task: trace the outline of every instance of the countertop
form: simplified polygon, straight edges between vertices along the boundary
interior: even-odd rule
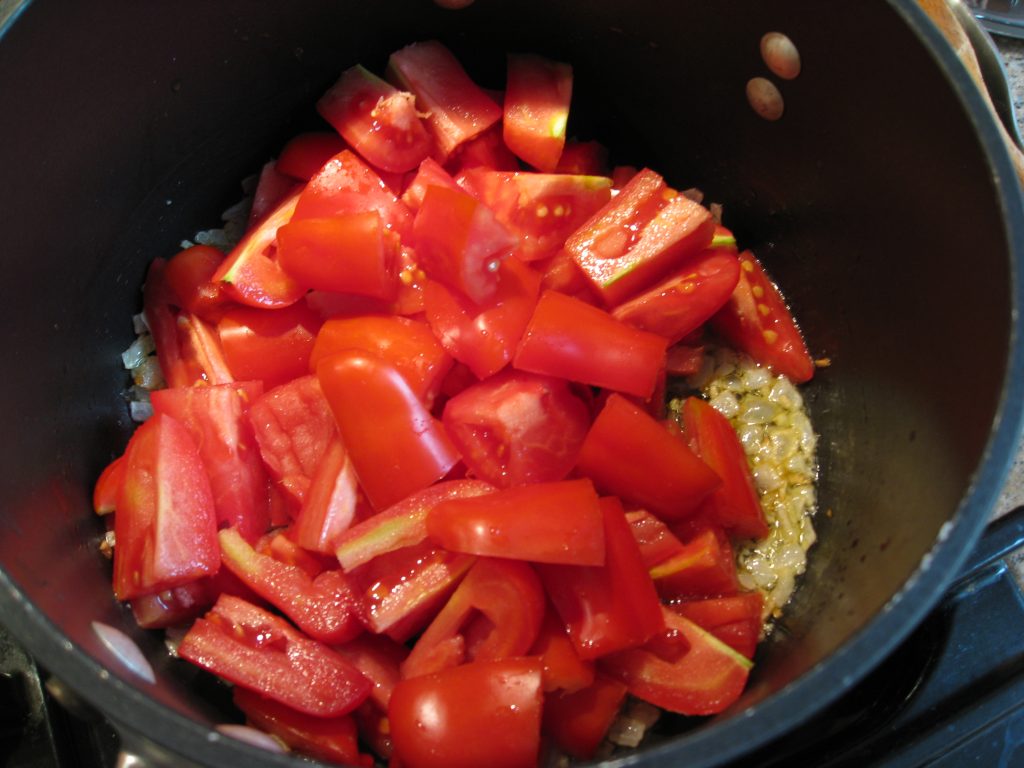
[[[1003,61],[1006,70],[1015,111],[1018,130],[1024,136],[1024,41],[1000,36],[992,36]],[[1011,472],[996,506],[995,515],[999,516],[1019,506],[1024,505],[1024,443],[1022,443],[1016,456]]]

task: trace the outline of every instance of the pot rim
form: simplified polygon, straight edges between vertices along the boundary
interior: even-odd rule
[[[952,518],[942,528],[936,542],[901,589],[894,594],[878,614],[828,658],[778,692],[740,712],[640,752],[629,753],[605,764],[610,767],[676,765],[680,750],[685,750],[690,767],[719,765],[759,747],[801,723],[848,690],[895,649],[925,617],[952,582],[978,540],[1009,471],[1021,436],[1024,419],[1024,351],[1021,340],[1024,287],[1019,268],[1024,264],[1024,194],[994,117],[964,66],[915,0],[887,0],[889,5],[914,32],[952,86],[973,126],[998,190],[1007,241],[1011,283],[1011,327],[1003,387],[992,429],[971,483]],[[129,733],[146,723],[145,738],[162,748],[214,766],[241,762],[283,767],[297,764],[291,756],[271,753],[215,731],[148,696],[144,683],[128,683],[78,648],[33,604],[6,572],[0,569],[0,607],[6,627],[53,674],[117,723],[130,725]],[[16,12],[0,25],[0,39],[30,2],[15,3]]]

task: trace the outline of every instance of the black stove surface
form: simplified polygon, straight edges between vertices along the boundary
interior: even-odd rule
[[[778,768],[800,766],[819,768],[983,768],[1024,766],[1024,595],[1005,560],[1007,556],[1024,546],[1024,506],[990,525],[964,570],[940,604],[921,625],[880,667],[810,722],[734,764],[729,768]],[[7,768],[112,768],[117,760],[118,738],[111,726],[82,704],[56,681],[50,680],[0,626],[0,766]]]

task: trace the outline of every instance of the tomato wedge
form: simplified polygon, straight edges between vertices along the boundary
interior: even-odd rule
[[[621,323],[602,310],[577,299],[549,290],[542,294],[513,359],[514,368],[612,389],[645,398],[653,393],[664,363],[666,341],[662,338]]]
[[[620,395],[613,393],[595,420],[583,443],[578,464],[579,471],[592,479],[599,490],[616,495],[628,502],[647,509],[663,519],[670,520],[681,518],[694,511],[701,502],[721,482],[717,475],[687,447],[685,441],[674,435],[662,424]]]
[[[276,161],[276,169],[280,173],[305,182],[310,180],[323,166],[326,162],[346,148],[345,141],[335,133],[326,131],[302,133],[289,140],[282,149]]]
[[[525,655],[536,640],[545,609],[544,590],[537,575],[527,564],[515,560],[481,558],[474,563],[446,604],[419,638],[401,667],[403,679],[433,673],[470,661],[506,658]]]
[[[663,521],[645,510],[639,510],[627,513],[627,518],[640,549],[646,567],[650,568],[684,551],[683,545]]]
[[[216,514],[213,494],[199,453],[186,427],[170,416],[159,413],[142,424],[133,435],[126,449],[124,477],[116,507],[113,585],[115,596],[122,601],[179,586],[216,572],[219,567]]]
[[[722,479],[722,484],[711,493],[705,502],[705,507],[715,520],[735,537],[759,539],[768,535],[769,529],[750,471],[746,455],[733,427],[726,418],[705,401],[691,396],[684,401],[682,413],[687,437],[695,443],[697,455]]]
[[[359,154],[374,166],[390,172],[402,172],[411,170],[427,157],[432,147],[432,141],[415,108],[415,96],[398,90],[360,65],[356,65],[344,71],[337,82],[317,101],[317,110]]]
[[[544,172],[555,171],[564,147],[572,89],[572,69],[570,65],[527,54],[516,54],[508,56],[507,85],[504,101],[503,132],[505,143],[513,153],[532,166]]]
[[[713,319],[714,328],[732,345],[760,363],[798,383],[806,382],[814,376],[814,364],[802,336],[779,290],[768,277],[760,263],[750,251],[740,254],[741,277],[728,303]]]
[[[707,209],[666,186],[661,176],[645,168],[627,183],[620,193],[568,238],[564,245],[607,304],[613,306],[648,286],[687,259],[709,246],[715,229],[715,221]]]
[[[433,158],[427,158],[419,166],[417,172],[404,191],[401,199],[411,210],[416,211],[421,206],[427,190],[430,186],[438,186],[460,192],[462,189],[451,176]]]
[[[536,641],[529,655],[539,656],[543,666],[543,686],[545,693],[559,690],[570,693],[588,687],[594,680],[594,662],[581,660],[567,631],[566,626],[552,606],[549,604]]]
[[[298,191],[285,199],[250,231],[229,254],[213,275],[212,280],[223,284],[225,292],[235,301],[248,306],[268,308],[278,308],[290,305],[302,298],[306,290],[282,270],[275,257],[277,230],[291,219],[296,210],[299,195]]]
[[[361,604],[348,577],[339,570],[325,571],[313,579],[298,566],[283,563],[270,556],[255,551],[239,534],[237,530],[230,528],[219,531],[222,563],[252,590],[286,614],[304,632],[315,639],[330,644],[342,643],[358,635],[363,629],[360,619]]]
[[[298,194],[302,185],[292,177],[278,171],[277,162],[271,161],[265,164],[261,170],[253,196],[246,229],[251,230],[256,228],[261,221],[291,195]]]
[[[223,312],[216,329],[225,363],[237,380],[261,380],[267,390],[286,383],[307,372],[311,351],[321,322],[318,316],[302,302],[284,308],[271,310],[236,306]]]
[[[735,556],[728,538],[720,528],[711,525],[684,542],[682,551],[651,568],[650,574],[660,595],[666,599],[690,599],[734,595],[740,590],[736,571]]]
[[[675,661],[665,660],[648,648],[629,649],[604,658],[600,663],[601,670],[626,684],[631,694],[669,711],[687,715],[711,715],[722,711],[735,701],[742,692],[752,665],[750,661],[689,620],[667,609],[663,609],[665,623],[669,632],[684,637],[689,646],[688,651]]]
[[[93,510],[100,515],[105,515],[115,511],[119,494],[123,483],[126,464],[124,455],[116,458],[104,468],[96,482],[93,495]]]
[[[532,657],[468,663],[437,673],[404,680],[395,687],[389,708],[389,717],[397,761],[410,768],[534,768],[539,755],[542,700],[540,663]]]
[[[627,693],[627,685],[599,674],[590,686],[574,692],[559,692],[545,696],[543,723],[543,729],[563,751],[572,757],[583,760],[588,760],[593,757],[619,713]]]
[[[413,44],[393,53],[389,59],[387,73],[389,79],[415,94],[419,111],[428,115],[425,120],[442,157],[446,157],[459,145],[501,120],[502,109],[471,80],[451,52],[437,41],[426,41]]]
[[[297,544],[306,549],[327,554],[333,552],[342,535],[348,530],[356,516],[359,499],[356,475],[351,460],[340,439],[336,437],[330,443],[313,475],[302,506],[295,520],[293,531]]]
[[[439,421],[430,414],[397,368],[377,356],[357,350],[349,350],[324,360],[318,365],[317,375],[335,418],[340,435],[350,455],[362,488],[375,508],[381,510],[444,477],[458,460],[459,456]]]
[[[589,409],[563,379],[515,371],[507,371],[467,387],[447,402],[443,414],[445,428],[472,474],[502,488],[564,479],[575,464],[590,422]]]
[[[592,484],[587,478],[549,483],[536,483],[476,497],[447,500],[438,504],[427,515],[426,528],[431,540],[452,551],[541,562],[596,566],[603,565],[605,558],[604,534],[601,510]]]
[[[179,656],[235,684],[304,713],[317,717],[338,717],[351,711],[369,696],[371,683],[355,668],[327,646],[304,636],[282,619],[235,597],[222,595],[209,613],[196,620],[179,647]]]
[[[250,406],[264,391],[259,381],[237,384],[163,389],[152,393],[151,400],[155,414],[169,414],[188,429],[198,450],[210,482],[218,523],[223,526],[235,526],[247,541],[253,542],[267,530],[270,521],[267,499],[267,478],[248,416]]]
[[[760,592],[749,592],[725,597],[680,602],[676,601],[669,606],[671,610],[689,619],[749,659],[753,658],[759,638],[763,621],[762,617],[763,599]]]
[[[220,251],[210,246],[195,245],[178,253],[167,262],[164,272],[164,278],[177,301],[177,305],[187,312],[203,317],[208,316],[224,304],[226,300],[221,284],[211,280],[226,256]]]

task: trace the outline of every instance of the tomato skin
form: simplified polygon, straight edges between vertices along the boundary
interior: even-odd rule
[[[413,231],[419,264],[428,276],[461,293],[475,303],[479,304],[493,297],[498,289],[498,267],[515,249],[518,241],[497,219],[489,208],[465,192],[431,185],[426,191],[414,222]]]
[[[346,148],[344,140],[335,133],[326,131],[302,133],[289,140],[282,149],[276,161],[276,168],[278,172],[304,182],[309,181],[323,166],[326,162]]]
[[[385,228],[404,238],[411,230],[412,216],[408,209],[378,175],[351,151],[346,148],[327,161],[310,180],[299,196],[294,211],[294,220],[331,218],[340,215],[376,211],[380,216]]]
[[[672,346],[703,325],[728,301],[739,279],[740,267],[738,258],[726,249],[708,249],[686,261],[675,274],[636,297],[616,307],[612,312],[613,317],[628,324],[664,336]]]
[[[105,515],[115,511],[119,494],[123,484],[126,465],[124,455],[116,458],[104,468],[96,482],[93,494],[93,510],[100,515]]]
[[[662,658],[649,648],[633,648],[605,657],[599,664],[602,671],[626,684],[631,694],[662,708],[684,715],[710,715],[723,711],[739,697],[745,685],[751,666],[750,661],[687,619],[667,609],[663,609],[668,631],[686,638],[689,648],[680,658],[671,661]]]
[[[721,482],[717,475],[687,447],[685,441],[669,432],[663,425],[621,396],[613,393],[595,420],[584,441],[577,466],[581,473],[591,478],[600,491],[617,495],[627,502],[646,509],[665,520],[674,520],[691,513]]]
[[[534,658],[514,658],[494,661],[478,661],[433,674],[404,680],[395,687],[389,710],[395,757],[407,768],[530,768],[536,765],[539,753],[542,699],[540,664]]]
[[[411,170],[427,157],[432,147],[432,140],[416,111],[413,95],[398,90],[358,64],[342,72],[339,80],[317,101],[317,110],[360,155],[373,165],[389,172],[402,172]]]
[[[361,632],[363,627],[359,615],[361,606],[353,586],[341,570],[325,571],[314,579],[297,566],[289,565],[257,552],[232,527],[219,531],[222,563],[255,592],[289,616],[305,634],[323,642],[334,644],[350,640]]]
[[[613,497],[605,497],[600,502],[604,520],[606,560],[604,566],[575,566],[539,564],[537,568],[551,600],[564,623],[581,659],[590,660],[617,650],[642,644],[665,628],[659,600],[619,501]]]
[[[340,293],[350,293],[385,300],[394,299],[398,289],[396,268],[399,246],[398,237],[384,229],[379,215],[375,210],[320,219],[313,218],[290,222],[278,229],[278,260],[282,268],[299,283],[309,288]]]
[[[439,391],[442,383],[452,365],[452,360],[424,322],[401,317],[369,315],[351,318],[339,318],[328,320],[320,329],[310,357],[310,369],[315,371],[320,362],[335,354],[351,349],[358,349],[375,355],[395,366],[419,398],[430,408]]]
[[[350,454],[361,486],[375,508],[381,510],[444,477],[458,460],[459,456],[439,421],[432,416],[396,368],[377,356],[356,350],[349,350],[321,361],[317,369],[317,375],[335,418],[339,433]]]
[[[117,544],[114,553],[113,585],[115,596],[122,601],[176,587],[216,572],[220,566],[216,536],[217,525],[213,494],[199,453],[186,427],[172,417],[160,414],[149,419],[135,431],[126,449],[124,477],[117,503],[114,527]]]
[[[504,101],[503,137],[510,150],[530,165],[544,172],[555,171],[565,143],[567,123],[572,90],[572,67],[567,64],[551,61],[537,55],[515,54],[508,56],[507,83]]]
[[[220,525],[236,526],[246,540],[253,542],[266,531],[270,523],[267,493],[267,478],[248,416],[250,405],[264,393],[261,382],[248,382],[241,384],[214,385],[202,387],[172,388],[154,391],[151,396],[154,413],[169,414],[188,429],[198,450],[211,487],[217,519]]]
[[[255,727],[278,738],[291,748],[315,759],[348,765],[372,766],[373,762],[371,756],[359,754],[356,724],[352,715],[329,718],[314,717],[296,711],[282,704],[237,686],[233,692],[233,702],[246,716],[248,722]]]
[[[250,418],[263,460],[271,476],[290,499],[301,505],[315,472],[337,431],[331,409],[315,376],[309,374],[269,390],[250,407]]]
[[[707,248],[714,234],[715,222],[707,209],[668,188],[661,176],[645,168],[599,211],[567,239],[565,247],[608,305],[614,306],[653,283],[689,257]]]
[[[306,714],[318,717],[335,717],[344,715],[356,708],[369,696],[371,683],[349,663],[325,645],[305,636],[282,619],[236,597],[222,595],[209,613],[195,622],[179,646],[179,656],[227,680]]]
[[[275,242],[278,229],[290,220],[295,212],[299,196],[297,192],[285,199],[252,229],[243,238],[228,255],[213,275],[212,280],[221,283],[225,292],[234,300],[246,306],[268,308],[281,308],[295,303],[304,295],[305,289],[284,272],[274,257]]]
[[[663,338],[622,324],[606,312],[574,298],[546,290],[541,297],[513,358],[513,366],[521,370],[558,377],[628,393],[644,398],[652,395],[664,362],[666,343]]]
[[[343,568],[350,571],[385,553],[423,542],[427,538],[426,517],[435,506],[449,499],[467,498],[493,493],[494,487],[480,480],[459,479],[440,482],[408,496],[397,503],[350,528],[339,537],[335,553]]]
[[[479,379],[485,379],[501,370],[510,362],[536,305],[539,292],[539,279],[535,272],[513,257],[502,262],[498,272],[499,281],[493,298],[481,304],[476,304],[435,281],[427,281],[423,293],[425,315],[433,333],[454,359],[468,366]]]
[[[744,251],[739,257],[741,269],[740,279],[728,303],[712,320],[714,328],[735,348],[746,353],[756,361],[771,368],[776,374],[785,375],[797,384],[809,381],[814,375],[814,364],[801,334],[778,288],[768,277],[760,263],[750,251]]]
[[[552,257],[561,249],[567,237],[609,202],[611,195],[611,179],[598,176],[577,176],[562,174],[492,171],[479,168],[466,171],[459,181],[494,211],[497,220],[519,239],[516,256],[528,263]]]
[[[387,78],[415,95],[419,112],[429,113],[425,121],[441,157],[447,157],[456,147],[499,121],[502,116],[502,109],[473,82],[450,51],[437,41],[426,41],[412,44],[392,54],[388,61]]]
[[[757,493],[744,450],[730,422],[707,402],[691,396],[684,403],[682,412],[686,434],[696,445],[696,453],[722,478],[722,485],[713,491],[704,503],[713,518],[737,538],[761,539],[768,535],[769,527]]]
[[[599,674],[590,686],[575,692],[559,692],[545,696],[543,720],[543,731],[552,737],[558,747],[572,757],[583,760],[588,760],[593,757],[619,712],[628,690],[625,684]]]
[[[433,541],[451,551],[540,562],[598,566],[603,565],[605,558],[603,522],[597,495],[588,478],[556,482],[538,483],[498,491],[488,495],[443,501],[429,512],[426,519],[427,533]]]
[[[545,609],[544,591],[539,578],[528,564],[515,560],[492,558],[479,558],[470,568],[446,604],[419,638],[401,667],[402,677],[406,679],[432,673],[467,662],[514,657],[526,654],[536,640]]]
[[[543,669],[543,688],[546,693],[559,690],[569,693],[585,688],[594,682],[594,663],[580,659],[562,621],[553,608],[549,605],[535,643],[529,655],[540,656]]]
[[[212,281],[213,276],[225,257],[221,251],[210,246],[196,245],[181,251],[169,260],[164,269],[164,277],[179,306],[187,312],[201,316],[207,316],[223,305],[226,301],[221,284]]]
[[[280,309],[270,310],[247,307],[233,307],[223,313],[217,325],[217,334],[226,364],[235,378],[242,380],[262,380],[267,390],[283,384],[308,372],[309,359],[321,321],[303,302]]]
[[[446,430],[473,474],[501,488],[563,480],[575,464],[590,422],[589,410],[562,379],[515,371],[508,371],[467,387],[447,401],[442,417]]]

